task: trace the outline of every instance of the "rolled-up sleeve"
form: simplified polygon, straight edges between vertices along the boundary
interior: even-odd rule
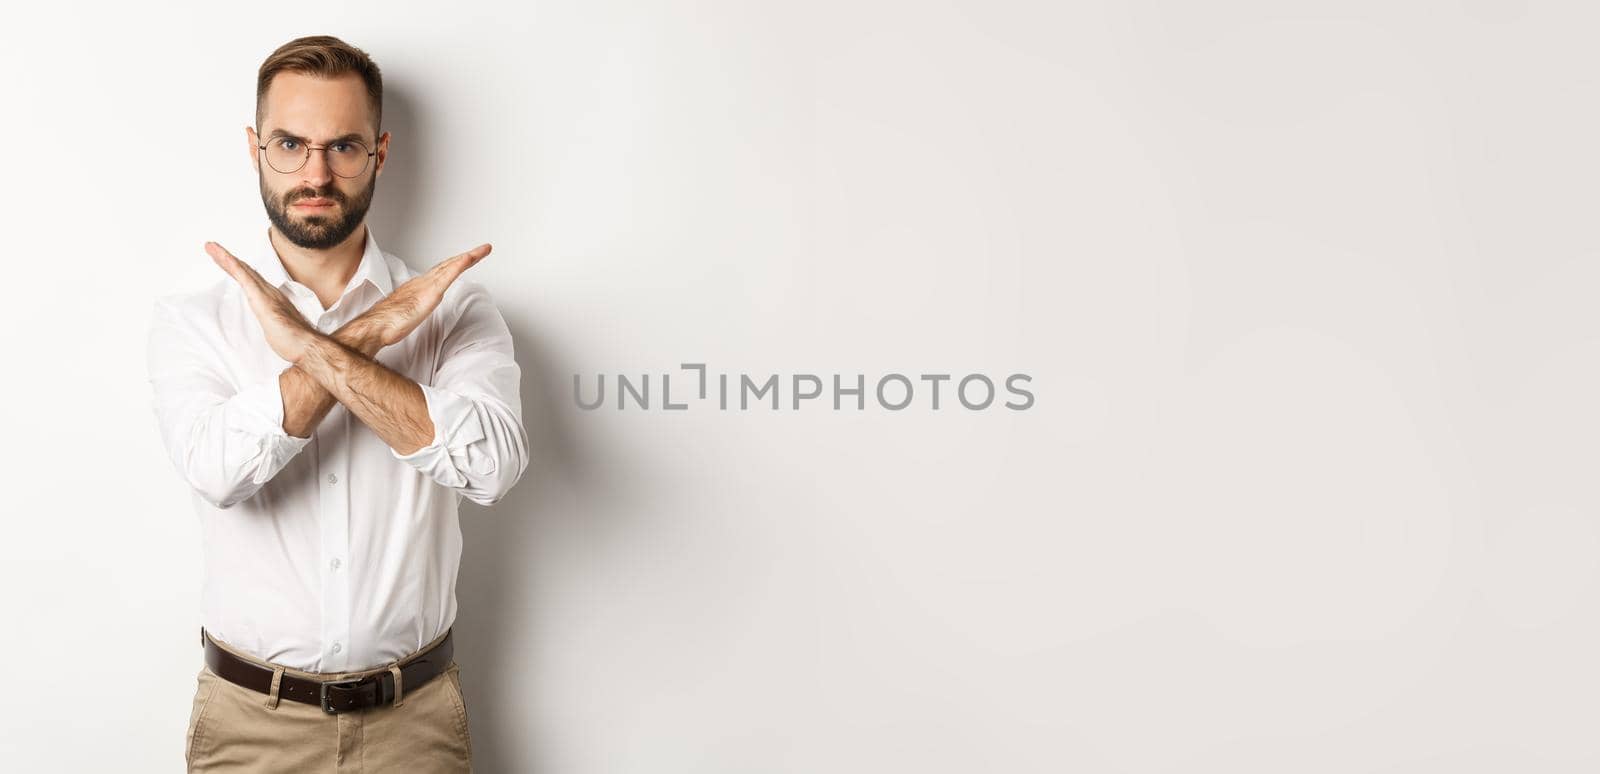
[[[420,384],[435,431],[431,443],[403,456],[391,448],[391,454],[443,486],[480,505],[491,505],[503,498],[519,480],[529,464],[529,442],[523,425],[520,395],[520,369],[514,358],[511,332],[483,284],[458,280],[435,313],[443,312],[452,322],[443,338],[431,384]]]
[[[160,298],[153,307],[147,345],[147,371],[152,390],[152,404],[162,442],[176,470],[196,493],[215,507],[226,509],[252,496],[290,462],[312,439],[292,436],[283,430],[283,407],[278,373],[256,384],[237,387],[226,378],[224,367],[194,325],[169,298]]]

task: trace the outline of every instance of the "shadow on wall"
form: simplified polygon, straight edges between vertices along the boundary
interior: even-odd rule
[[[429,130],[427,112],[420,108],[403,84],[385,83],[382,129],[391,133],[389,152],[367,219],[381,239],[384,250],[401,257],[415,270],[423,271],[439,259],[427,260],[415,259],[410,249],[417,241],[418,217],[424,205],[422,181],[433,173],[431,158],[434,150],[428,143]]]
[[[516,359],[521,369],[522,409],[530,443],[530,462],[521,480],[506,497],[489,509],[460,499],[460,519],[464,542],[457,588],[458,609],[453,638],[469,709],[475,768],[482,771],[532,772],[545,768],[527,757],[542,747],[532,727],[543,697],[512,694],[516,683],[539,685],[540,655],[532,643],[519,638],[519,632],[544,630],[534,588],[539,546],[572,544],[563,534],[581,530],[584,535],[573,540],[594,540],[596,524],[568,503],[596,502],[623,488],[604,480],[604,468],[587,462],[603,456],[592,449],[586,452],[568,424],[561,376],[574,370],[556,360],[558,347],[534,327],[524,299],[513,289],[485,283],[512,332]],[[368,219],[386,248],[420,272],[446,256],[423,256],[414,249],[421,231],[449,226],[429,221],[426,180],[435,178],[451,151],[435,142],[425,99],[412,95],[404,83],[386,84],[384,128],[391,132],[390,154]]]

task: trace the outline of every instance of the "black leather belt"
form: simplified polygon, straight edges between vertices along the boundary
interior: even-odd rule
[[[359,679],[320,681],[302,678],[284,671],[279,684],[279,697],[321,707],[329,715],[392,703],[396,695],[392,671],[385,670]],[[241,686],[269,695],[275,670],[242,659],[215,644],[202,626],[201,639],[205,652],[205,663],[216,675]],[[452,627],[439,642],[400,667],[402,687],[408,693],[445,671],[451,665],[453,656]]]

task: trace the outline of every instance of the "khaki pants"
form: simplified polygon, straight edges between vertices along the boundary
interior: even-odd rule
[[[459,668],[453,659],[447,670],[414,689],[401,683],[399,699],[393,704],[332,714],[312,705],[265,694],[228,682],[203,665],[198,675],[186,739],[187,772],[235,772],[242,774],[345,772],[404,772],[454,774],[471,771],[471,746],[466,706],[460,683]],[[338,673],[311,673],[263,661],[213,638],[224,650],[267,668],[313,680],[351,679],[388,671],[388,665],[362,671]],[[410,662],[409,656],[396,662],[401,665]]]

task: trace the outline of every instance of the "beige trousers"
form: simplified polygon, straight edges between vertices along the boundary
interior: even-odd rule
[[[415,772],[419,774],[457,774],[471,771],[471,746],[466,705],[460,682],[458,665],[453,660],[445,672],[414,688],[402,683],[396,703],[329,715],[319,707],[277,697],[277,680],[271,695],[244,688],[218,676],[204,665],[199,671],[186,738],[185,758],[188,772],[226,772],[244,774],[347,772]],[[313,680],[354,679],[389,670],[389,665],[357,672],[311,673],[267,662],[213,638],[225,650],[266,668]],[[394,662],[397,666],[410,662],[411,656]]]

